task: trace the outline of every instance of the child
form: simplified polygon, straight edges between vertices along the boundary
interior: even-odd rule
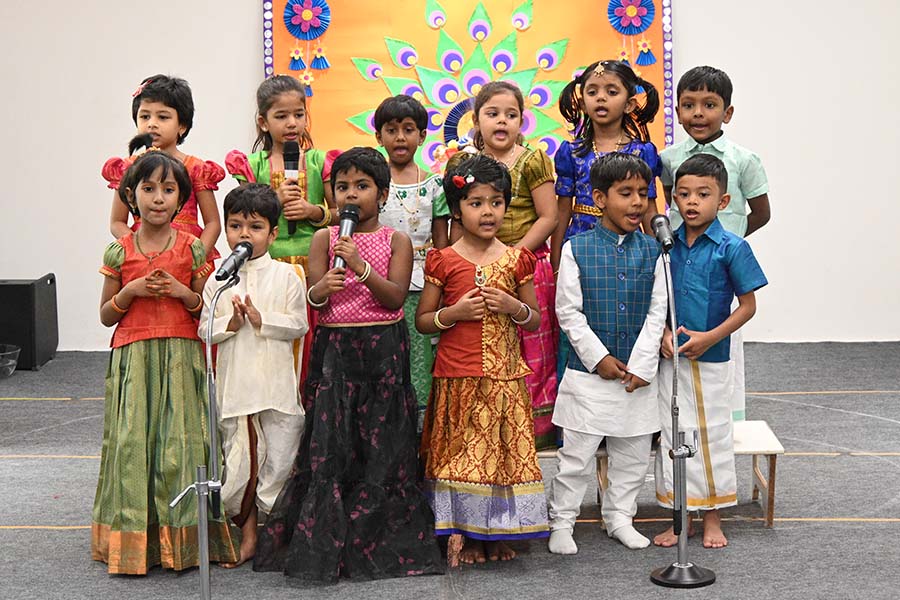
[[[680,425],[685,431],[698,430],[700,442],[697,454],[686,461],[687,509],[704,511],[704,547],[717,548],[727,545],[718,509],[736,504],[736,487],[729,388],[732,384],[729,374],[729,336],[750,319],[756,311],[755,290],[767,285],[767,281],[749,246],[742,238],[725,230],[716,215],[729,204],[727,167],[714,155],[698,154],[686,160],[677,170],[673,196],[684,221],[675,231],[675,244],[670,254],[679,336],[679,353],[689,360],[680,363],[678,387],[679,391]],[[660,365],[659,407],[662,430],[661,449],[673,448],[671,425],[672,360],[664,360]],[[656,458],[657,499],[662,506],[672,507],[673,494],[672,461],[661,451]],[[671,527],[653,540],[659,546],[673,546],[678,540]],[[673,354],[672,332],[667,329],[663,338],[662,353],[664,358],[671,359]],[[731,313],[732,301],[736,295],[739,306]]]
[[[226,238],[231,249],[244,240],[253,244],[252,256],[240,270],[240,282],[223,293],[218,302],[213,327],[213,343],[218,345],[217,366],[217,396],[225,466],[222,498],[225,511],[242,530],[239,562],[223,566],[236,567],[254,556],[257,538],[257,512],[268,513],[288,477],[302,435],[303,415],[299,402],[293,345],[307,331],[305,287],[301,268],[272,260],[267,252],[278,233],[278,219],[281,209],[276,194],[269,186],[250,184],[230,191],[224,202]],[[208,305],[221,282],[209,280],[204,290],[204,304]],[[209,314],[204,307],[198,334],[206,336]]]
[[[277,260],[299,265],[308,273],[308,257],[311,241],[316,231],[329,225],[335,217],[333,210],[332,190],[328,183],[335,152],[326,153],[313,147],[313,141],[308,129],[309,119],[304,88],[297,78],[286,75],[278,75],[265,80],[259,85],[256,95],[258,113],[256,122],[257,138],[249,156],[233,149],[226,157],[226,169],[242,184],[252,182],[270,185],[276,192],[282,207],[277,236],[269,249],[270,256]],[[297,142],[302,150],[298,179],[285,179],[283,149],[285,140]],[[307,335],[301,357],[301,385],[305,378],[312,336]],[[311,309],[307,316],[311,332],[315,329],[316,317]]]
[[[527,247],[509,247],[496,237],[505,224],[504,216],[511,199],[511,179],[503,165],[486,156],[477,155],[459,163],[446,174],[444,188],[454,220],[460,223],[463,235],[450,247],[427,254],[424,287],[416,318],[417,328],[424,333],[441,333],[434,369],[434,378],[422,436],[421,453],[425,461],[426,486],[433,505],[437,535],[463,534],[466,540],[458,559],[465,563],[512,559],[516,554],[504,541],[548,535],[545,497],[541,471],[536,457],[530,402],[524,378],[530,372],[521,355],[516,330],[537,331],[541,318],[532,281],[536,259]],[[456,565],[458,549],[451,542],[448,557],[451,566]]]
[[[201,240],[210,262],[219,256],[215,248],[215,244],[221,231],[219,214],[213,191],[218,190],[218,183],[224,179],[224,170],[218,164],[185,154],[178,149],[192,128],[194,108],[190,87],[184,79],[157,74],[143,80],[133,95],[132,106],[132,117],[140,134],[149,134],[152,138],[152,145],[174,157],[184,164],[190,178],[189,198],[172,223],[174,228],[190,233]],[[102,175],[109,183],[109,189],[118,190],[123,175],[136,157],[122,158],[115,157],[107,160],[102,169]],[[128,207],[120,201],[117,190],[113,198],[110,220],[110,231],[116,239],[128,234]],[[135,215],[131,230],[137,231],[140,225],[139,216]],[[203,219],[203,228],[198,221],[198,206]]]
[[[512,199],[496,236],[501,243],[531,250],[537,259],[533,284],[542,316],[540,329],[522,336],[522,354],[532,373],[525,378],[532,404],[537,449],[557,448],[556,433],[551,421],[557,386],[556,363],[558,332],[554,310],[555,288],[547,241],[557,224],[557,205],[553,190],[553,166],[547,154],[520,144],[524,104],[522,93],[516,85],[504,80],[483,85],[474,102],[474,146],[484,154],[502,163],[508,168],[512,183]],[[451,227],[459,231],[460,225],[455,221]],[[456,161],[450,161],[449,168],[455,167]],[[462,158],[467,154],[457,153]]]
[[[732,84],[727,74],[713,67],[701,66],[690,70],[682,76],[677,85],[677,116],[690,138],[664,150],[660,155],[663,169],[661,176],[673,229],[683,221],[677,206],[671,203],[671,193],[674,174],[687,158],[700,153],[712,154],[724,162],[729,175],[727,192],[731,199],[719,217],[725,230],[745,238],[766,224],[770,217],[767,176],[759,158],[755,153],[733,143],[724,136],[721,125],[730,122],[735,108],[731,104]],[[742,334],[739,330],[732,335],[731,348],[731,368],[734,374],[732,409],[735,420],[743,420],[745,416],[745,384]]]
[[[110,574],[145,574],[154,565],[181,570],[199,565],[196,501],[185,501],[170,509],[169,502],[195,479],[195,468],[208,462],[207,397],[204,362],[195,319],[204,304],[199,293],[211,268],[206,259],[203,243],[191,235],[170,225],[191,194],[191,181],[183,164],[162,151],[146,152],[124,173],[119,190],[120,200],[143,219],[137,232],[129,232],[106,248],[101,273],[105,276],[101,299],[100,318],[105,327],[116,325],[106,380],[104,430],[99,479],[93,509],[91,550],[93,558],[107,563]],[[229,563],[237,558],[226,522],[209,520],[209,559]]]
[[[407,236],[379,224],[379,207],[386,199],[391,175],[384,157],[372,148],[355,148],[339,156],[334,163],[332,185],[339,208],[352,204],[359,206],[359,221],[353,236],[338,237],[337,225],[315,233],[310,252],[310,282],[306,300],[320,312],[304,394],[311,412],[292,474],[274,505],[260,538],[254,565],[254,570],[283,570],[287,575],[310,580],[334,581],[341,576],[371,579],[440,572],[440,553],[433,537],[432,513],[416,482],[416,402],[409,375],[408,336],[402,308],[409,286],[412,263],[412,244]],[[337,255],[346,262],[346,267],[330,267]]]
[[[602,514],[608,535],[631,549],[647,547],[650,542],[633,527],[638,494],[646,476],[652,436],[659,428],[655,375],[667,310],[666,287],[656,239],[638,232],[648,207],[648,190],[654,176],[649,166],[635,154],[609,153],[595,161],[591,167],[592,205],[603,211],[599,226],[575,235],[563,247],[557,286],[557,313],[561,328],[573,346],[558,394],[553,423],[563,429],[563,444],[558,453],[559,469],[552,482],[550,551],[559,554],[577,553],[572,531],[587,487],[587,476],[599,445],[605,438],[610,459],[609,481],[602,500]]]
[[[434,358],[433,340],[437,337],[419,334],[415,329],[415,315],[424,282],[424,264],[426,254],[433,248],[441,249],[447,246],[449,214],[440,176],[431,175],[419,168],[415,161],[415,153],[427,135],[428,114],[420,102],[407,95],[398,95],[384,100],[374,112],[374,121],[377,142],[386,149],[391,173],[390,190],[379,219],[381,223],[408,235],[413,243],[413,268],[409,292],[404,307],[404,313],[410,333],[410,355],[411,373],[419,408],[419,414],[423,415],[431,385],[431,370]]]
[[[649,221],[655,213],[656,186],[655,180],[662,170],[655,145],[651,142],[647,125],[654,119],[659,107],[659,94],[651,83],[637,76],[626,62],[607,60],[591,64],[562,90],[558,102],[561,115],[571,125],[575,141],[564,141],[554,156],[559,216],[557,227],[553,235],[551,261],[555,272],[559,269],[559,259],[563,243],[576,234],[593,228],[603,213],[594,203],[590,175],[591,164],[610,151],[637,155],[650,166],[652,177],[649,183],[648,194],[652,210],[647,211],[643,224],[644,232],[650,233]],[[642,106],[638,99],[638,87],[644,88],[645,99]]]

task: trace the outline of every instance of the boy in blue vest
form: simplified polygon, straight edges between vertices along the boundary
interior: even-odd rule
[[[590,174],[594,204],[604,212],[598,227],[573,237],[563,246],[557,285],[556,309],[560,327],[575,350],[570,354],[559,390],[552,423],[563,429],[563,444],[558,453],[559,469],[551,485],[549,550],[558,554],[575,554],[578,550],[572,534],[599,444],[606,438],[610,466],[607,487],[602,498],[602,515],[609,535],[631,549],[648,547],[650,541],[633,527],[637,496],[647,472],[652,434],[660,429],[655,378],[667,310],[666,292],[659,247],[655,239],[640,232],[640,225],[648,206],[647,189],[653,176],[647,164],[631,154],[608,153],[593,164]]]

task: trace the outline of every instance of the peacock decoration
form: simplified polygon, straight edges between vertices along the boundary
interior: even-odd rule
[[[437,32],[438,40],[434,66],[426,66],[412,43],[390,37],[383,38],[392,64],[371,58],[352,58],[355,68],[367,82],[381,81],[391,95],[406,94],[418,99],[428,111],[428,136],[419,157],[421,165],[437,173],[459,147],[472,140],[474,98],[485,83],[494,80],[506,80],[515,83],[522,91],[526,101],[521,133],[531,145],[543,148],[551,157],[564,139],[556,134],[565,130],[555,108],[557,99],[568,80],[551,78],[563,60],[569,43],[567,39],[556,40],[541,47],[534,58],[533,66],[521,64],[525,58],[518,53],[518,40],[532,25],[532,0],[528,0],[513,10],[510,16],[511,31],[501,38],[483,4],[479,2],[472,12],[467,25],[465,47],[445,31],[448,16],[437,0],[427,0],[425,8],[426,25]],[[374,134],[373,110],[368,110],[347,119],[349,123],[364,133]]]

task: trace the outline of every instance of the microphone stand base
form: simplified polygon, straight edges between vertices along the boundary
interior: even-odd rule
[[[653,583],[660,586],[674,588],[696,588],[708,586],[715,582],[716,576],[713,571],[689,563],[685,565],[680,565],[674,562],[672,565],[652,571],[649,577]]]

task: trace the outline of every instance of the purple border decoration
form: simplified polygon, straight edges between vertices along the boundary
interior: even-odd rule
[[[264,78],[270,77],[274,74],[273,45],[273,33],[272,28],[273,24],[272,20],[273,16],[273,4],[272,0],[264,0],[262,4],[263,12],[263,37],[264,53]]]
[[[664,48],[663,57],[664,92],[664,118],[665,146],[671,146],[674,142],[674,126],[675,120],[674,116],[673,63],[673,33],[672,0],[662,0],[662,15],[663,41]]]

